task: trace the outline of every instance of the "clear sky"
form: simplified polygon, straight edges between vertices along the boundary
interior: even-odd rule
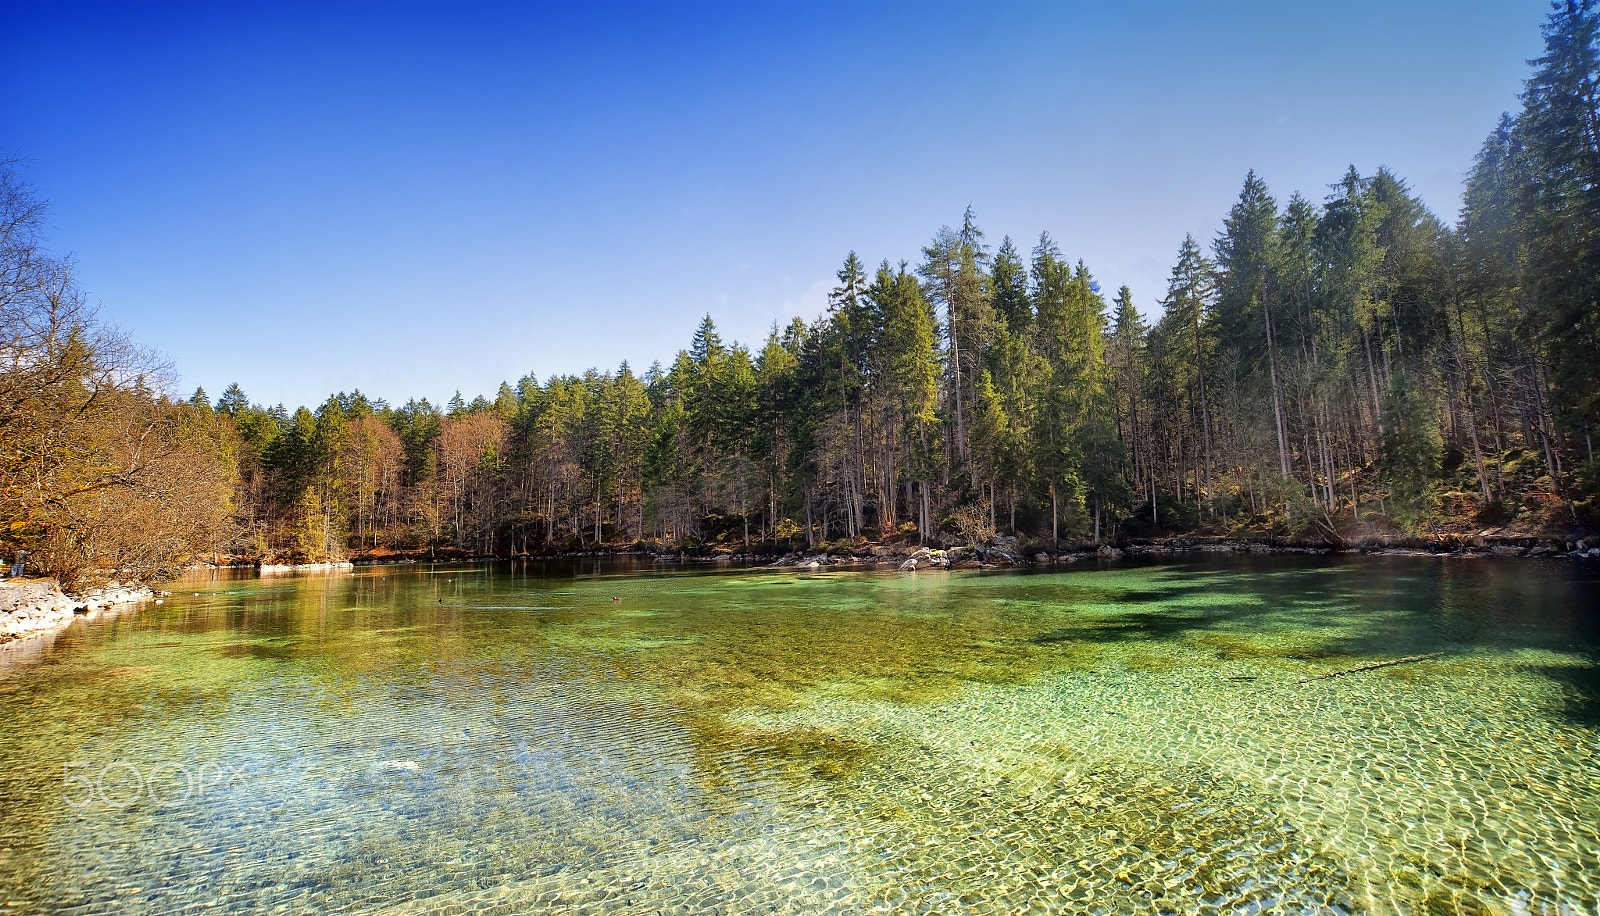
[[[1387,165],[1451,222],[1472,157],[1502,111],[1514,110],[1548,5],[1521,3],[544,4],[540,3],[86,4],[0,0],[0,149],[31,159],[25,174],[53,204],[51,247],[78,257],[81,281],[107,318],[176,362],[185,392],[200,384],[214,397],[235,380],[255,402],[318,405],[331,391],[356,389],[391,400],[491,394],[502,380],[670,360],[708,311],[726,337],[758,346],[774,320],[818,315],[844,255],[915,262],[931,236],[971,204],[992,244],[1008,233],[1025,252],[1046,229],[1070,259],[1083,258],[1107,292],[1126,282],[1151,316],[1185,232],[1209,242],[1252,167],[1283,202],[1295,189],[1318,201],[1352,162],[1365,174]]]

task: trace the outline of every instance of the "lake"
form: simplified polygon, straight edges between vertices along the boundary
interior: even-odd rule
[[[0,651],[0,913],[1406,913],[1600,913],[1600,568],[1560,561],[1216,556],[1184,562],[983,572],[854,572],[665,567],[635,560],[378,567],[307,576],[204,575],[182,581],[162,606],[74,625],[44,651]]]

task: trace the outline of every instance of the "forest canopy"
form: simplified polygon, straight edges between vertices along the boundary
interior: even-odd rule
[[[150,569],[224,546],[240,555],[314,561],[398,550],[493,555],[652,543],[781,551],[806,545],[1018,536],[1038,542],[1101,541],[1201,530],[1341,543],[1368,535],[1446,536],[1486,528],[1539,533],[1595,526],[1600,470],[1592,451],[1600,394],[1600,42],[1594,0],[1555,4],[1517,114],[1502,117],[1474,160],[1454,226],[1432,213],[1395,173],[1349,169],[1319,197],[1279,197],[1251,171],[1215,237],[1182,239],[1167,284],[1142,312],[1126,285],[1110,294],[1045,232],[1029,244],[985,233],[972,208],[905,261],[843,259],[825,314],[779,326],[752,346],[723,340],[709,314],[671,364],[504,382],[494,396],[392,405],[341,392],[314,409],[257,406],[236,386],[176,403],[164,397],[158,365],[86,310],[67,261],[42,253],[36,239],[42,206],[9,165],[2,176],[4,365],[0,369],[5,541],[47,552],[59,569]]]

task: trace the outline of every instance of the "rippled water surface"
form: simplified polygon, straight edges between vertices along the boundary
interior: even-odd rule
[[[313,576],[190,579],[164,606],[76,625],[44,651],[0,653],[0,913],[1570,913],[1600,914],[1600,695],[1595,566],[1486,560],[1229,558],[1193,563],[999,574],[669,570],[621,565],[401,566]]]

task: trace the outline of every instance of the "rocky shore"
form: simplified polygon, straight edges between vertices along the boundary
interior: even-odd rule
[[[151,589],[141,585],[120,586],[115,583],[76,594],[63,592],[55,581],[40,579],[0,579],[0,650],[8,648],[29,637],[55,632],[69,624],[78,616],[94,616],[116,606],[151,600],[157,594]]]
[[[257,567],[257,571],[262,575],[284,573],[322,572],[354,569],[354,564],[350,562],[330,562],[299,564],[262,564]]]
[[[1324,544],[1216,537],[1174,538],[1130,541],[1120,546],[1078,545],[1051,550],[1030,550],[1019,545],[1016,538],[1000,537],[984,545],[904,548],[872,546],[859,551],[836,553],[789,553],[769,564],[773,567],[821,568],[892,565],[901,570],[998,568],[1031,565],[1068,564],[1091,560],[1110,561],[1130,557],[1167,557],[1213,553],[1399,556],[1564,558],[1578,560],[1600,560],[1600,536],[1564,542],[1535,538],[1479,538],[1454,541],[1415,539],[1376,539],[1339,548]]]
[[[840,566],[868,566],[891,565],[903,571],[926,569],[976,569],[1077,563],[1091,560],[1110,561],[1133,555],[1166,555],[1224,549],[1219,547],[1201,548],[1163,544],[1159,546],[1132,544],[1122,547],[1107,545],[1076,545],[1047,550],[1024,548],[1015,538],[1001,537],[985,544],[943,547],[922,546],[907,548],[872,546],[864,552],[846,553],[790,553],[769,564],[773,567],[817,568]],[[1257,550],[1261,552],[1327,552],[1329,551],[1297,550]]]
[[[1470,534],[1433,537],[1364,537],[1335,546],[1326,542],[1249,536],[1192,534],[1169,537],[1119,540],[1116,544],[1070,543],[1048,546],[1003,535],[978,545],[938,544],[919,545],[858,543],[850,548],[835,546],[781,554],[769,548],[743,552],[719,546],[684,551],[644,542],[566,551],[499,556],[425,550],[358,556],[349,561],[303,564],[259,564],[243,561],[230,565],[196,564],[192,569],[234,569],[269,574],[348,571],[368,565],[388,565],[638,557],[658,563],[739,564],[750,566],[825,568],[969,569],[1077,563],[1090,560],[1110,561],[1128,557],[1169,557],[1214,553],[1397,556],[1560,558],[1578,560],[1600,560],[1600,536],[1531,535],[1492,530]]]

